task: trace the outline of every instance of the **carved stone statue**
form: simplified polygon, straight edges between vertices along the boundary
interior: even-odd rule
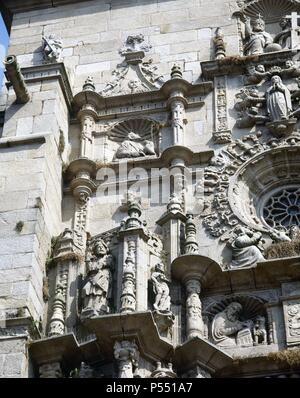
[[[247,69],[247,78],[246,76],[245,83],[248,84],[255,84],[255,85],[259,83],[270,76],[270,72],[266,72],[264,65],[260,65],[254,66],[256,65],[250,65]]]
[[[253,326],[254,345],[265,344],[263,345],[267,344],[267,338],[266,325],[266,321],[264,317],[262,316],[257,316],[255,320],[254,327]]]
[[[287,87],[283,84],[281,79],[278,75],[274,75],[271,80],[272,86],[268,90],[266,94],[267,102],[267,110],[270,117],[271,121],[277,121],[284,120],[288,119],[292,111],[291,93]]]
[[[137,134],[131,131],[128,135],[126,140],[121,144],[116,152],[115,156],[117,159],[128,158],[132,158],[145,156],[150,155],[155,155],[154,143],[149,140],[144,140]]]
[[[62,45],[63,47],[62,41],[53,34],[51,34],[51,35],[47,37],[43,36],[42,40],[43,42],[43,48],[45,59],[52,62],[59,62],[61,57],[62,49]]]
[[[253,322],[251,320],[245,321],[240,321],[239,318],[243,309],[241,304],[237,302],[232,302],[221,312],[216,315],[213,320],[212,325],[212,336],[215,344],[220,346],[227,347],[232,347],[240,345],[237,338],[239,332],[246,333],[251,342],[252,339],[251,334],[251,330],[253,326]]]
[[[240,268],[249,267],[254,265],[258,262],[265,260],[260,250],[257,246],[259,243],[262,236],[261,232],[253,232],[246,228],[238,226],[234,231],[234,237],[230,244],[232,251],[232,257],[231,268]]]
[[[188,338],[203,337],[203,333],[204,327],[202,316],[202,307],[199,295],[201,289],[199,280],[193,280],[193,279],[186,282],[186,287],[187,299],[186,303],[187,319],[187,332]]]
[[[162,313],[169,313],[171,309],[171,299],[169,293],[169,287],[168,285],[169,281],[166,277],[164,272],[164,268],[163,264],[159,263],[155,267],[155,269],[152,274],[151,279],[153,283],[153,288],[155,295],[156,293],[155,301],[153,305],[154,309]]]
[[[282,18],[279,24],[282,30],[281,32],[276,35],[274,39],[274,43],[278,43],[282,48],[283,49],[290,49],[291,47],[291,35],[292,29],[291,22],[292,21],[287,18],[283,17],[285,18]]]
[[[105,314],[109,313],[109,299],[111,298],[112,270],[114,262],[113,257],[109,252],[108,247],[102,239],[98,239],[94,244],[92,256],[87,261],[87,266],[88,270],[85,284],[82,290],[82,295],[84,303],[84,307],[82,313],[86,316]]]
[[[139,355],[138,347],[134,341],[123,340],[119,342],[117,341],[114,346],[114,355],[117,361],[118,361],[118,365],[119,369],[118,378],[133,378],[133,374],[135,369],[138,365]]]
[[[265,31],[265,24],[264,20],[260,17],[257,19],[251,21],[250,17],[245,17],[243,22],[245,23],[245,40],[244,51],[245,55],[255,55],[264,53],[264,52],[268,45],[272,44],[273,40],[270,34]]]

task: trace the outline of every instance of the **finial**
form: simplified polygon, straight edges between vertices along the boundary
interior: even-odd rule
[[[194,218],[192,213],[187,213],[186,230],[186,237],[184,245],[185,254],[198,254],[199,252],[198,244],[196,238],[196,227],[194,222]]]
[[[83,91],[95,91],[96,88],[94,82],[93,78],[90,76],[89,75],[85,82],[83,86]]]

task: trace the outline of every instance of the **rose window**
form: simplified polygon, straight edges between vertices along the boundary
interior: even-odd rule
[[[263,211],[263,216],[268,225],[272,227],[280,226],[284,227],[288,227],[292,225],[300,225],[300,188],[285,188],[272,195],[268,200],[265,205]]]

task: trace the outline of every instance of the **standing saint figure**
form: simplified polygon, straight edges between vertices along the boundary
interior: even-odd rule
[[[153,306],[156,311],[161,312],[169,313],[171,308],[171,301],[169,293],[169,288],[168,284],[169,280],[165,277],[164,268],[163,264],[159,263],[155,266],[155,270],[152,274],[151,278],[153,282],[153,290],[156,295],[155,302]]]
[[[265,24],[264,20],[260,17],[252,21],[249,17],[245,17],[243,22],[245,23],[245,37],[246,43],[245,41],[244,51],[245,55],[255,55],[264,53],[265,48],[269,45],[273,43],[273,40],[270,34],[265,31]]]
[[[114,260],[113,262],[113,257],[109,252],[108,247],[102,239],[98,239],[94,244],[93,250],[91,258],[87,262],[87,268],[88,268],[86,281],[82,290],[82,294],[84,305],[82,313],[97,315],[105,314],[109,313],[109,300],[111,297],[112,271]]]
[[[272,85],[267,91],[266,95],[267,103],[267,111],[270,118],[272,122],[275,121],[287,120],[291,114],[292,110],[291,94],[288,88],[282,83],[282,79],[277,75],[274,75],[271,80]]]
[[[260,250],[257,246],[259,243],[262,236],[261,232],[253,232],[246,228],[238,226],[234,231],[234,238],[230,243],[232,251],[232,257],[231,268],[241,268],[253,266],[258,262],[265,260]]]

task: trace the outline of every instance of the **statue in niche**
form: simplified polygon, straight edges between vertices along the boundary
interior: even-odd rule
[[[288,88],[282,83],[282,79],[278,76],[274,75],[271,80],[272,86],[268,89],[266,94],[267,104],[267,111],[270,118],[272,122],[276,121],[287,120],[292,112],[291,94]]]
[[[117,159],[128,158],[133,158],[145,156],[150,155],[156,155],[153,142],[149,140],[143,140],[138,134],[131,131],[128,135],[126,140],[124,140],[117,150],[115,156]]]
[[[109,300],[111,297],[112,271],[114,262],[113,257],[109,252],[108,247],[102,239],[98,239],[94,244],[92,255],[87,261],[87,269],[88,269],[86,281],[82,290],[82,294],[84,305],[82,312],[83,316],[90,316],[110,313]]]
[[[246,41],[244,47],[244,51],[245,55],[255,55],[262,54],[273,42],[271,35],[265,31],[265,23],[263,19],[262,19],[260,15],[258,19],[252,20],[248,17],[243,16],[243,21],[245,24],[245,39]]]
[[[48,37],[43,36],[42,40],[43,42],[43,49],[46,61],[47,60],[53,62],[59,62],[61,57],[62,49],[62,41],[53,34],[52,34]]]
[[[162,263],[156,264],[154,272],[152,274],[151,279],[153,283],[153,289],[156,296],[155,301],[153,305],[154,309],[160,313],[171,313],[171,299],[169,293],[170,293],[168,284],[169,280],[165,277],[164,267]]]
[[[257,245],[258,245],[263,235],[259,232],[253,232],[245,227],[237,226],[234,231],[234,237],[229,241],[232,251],[232,257],[231,268],[242,268],[254,266],[258,262],[265,261],[265,260],[260,250]]]
[[[265,317],[261,316],[257,316],[254,323],[253,331],[254,341],[254,345],[256,345],[263,344],[263,345],[267,344],[267,340],[266,323]]]
[[[291,49],[291,33],[292,31],[291,20],[287,18],[283,17],[280,22],[279,24],[282,30],[281,32],[276,35],[274,39],[274,43],[278,43],[284,50],[287,49]]]
[[[237,302],[232,302],[221,312],[215,315],[212,324],[212,336],[215,344],[219,346],[228,347],[232,347],[246,345],[253,345],[253,342],[251,330],[253,329],[253,320],[242,321],[239,319],[241,315],[243,308],[241,304]]]

